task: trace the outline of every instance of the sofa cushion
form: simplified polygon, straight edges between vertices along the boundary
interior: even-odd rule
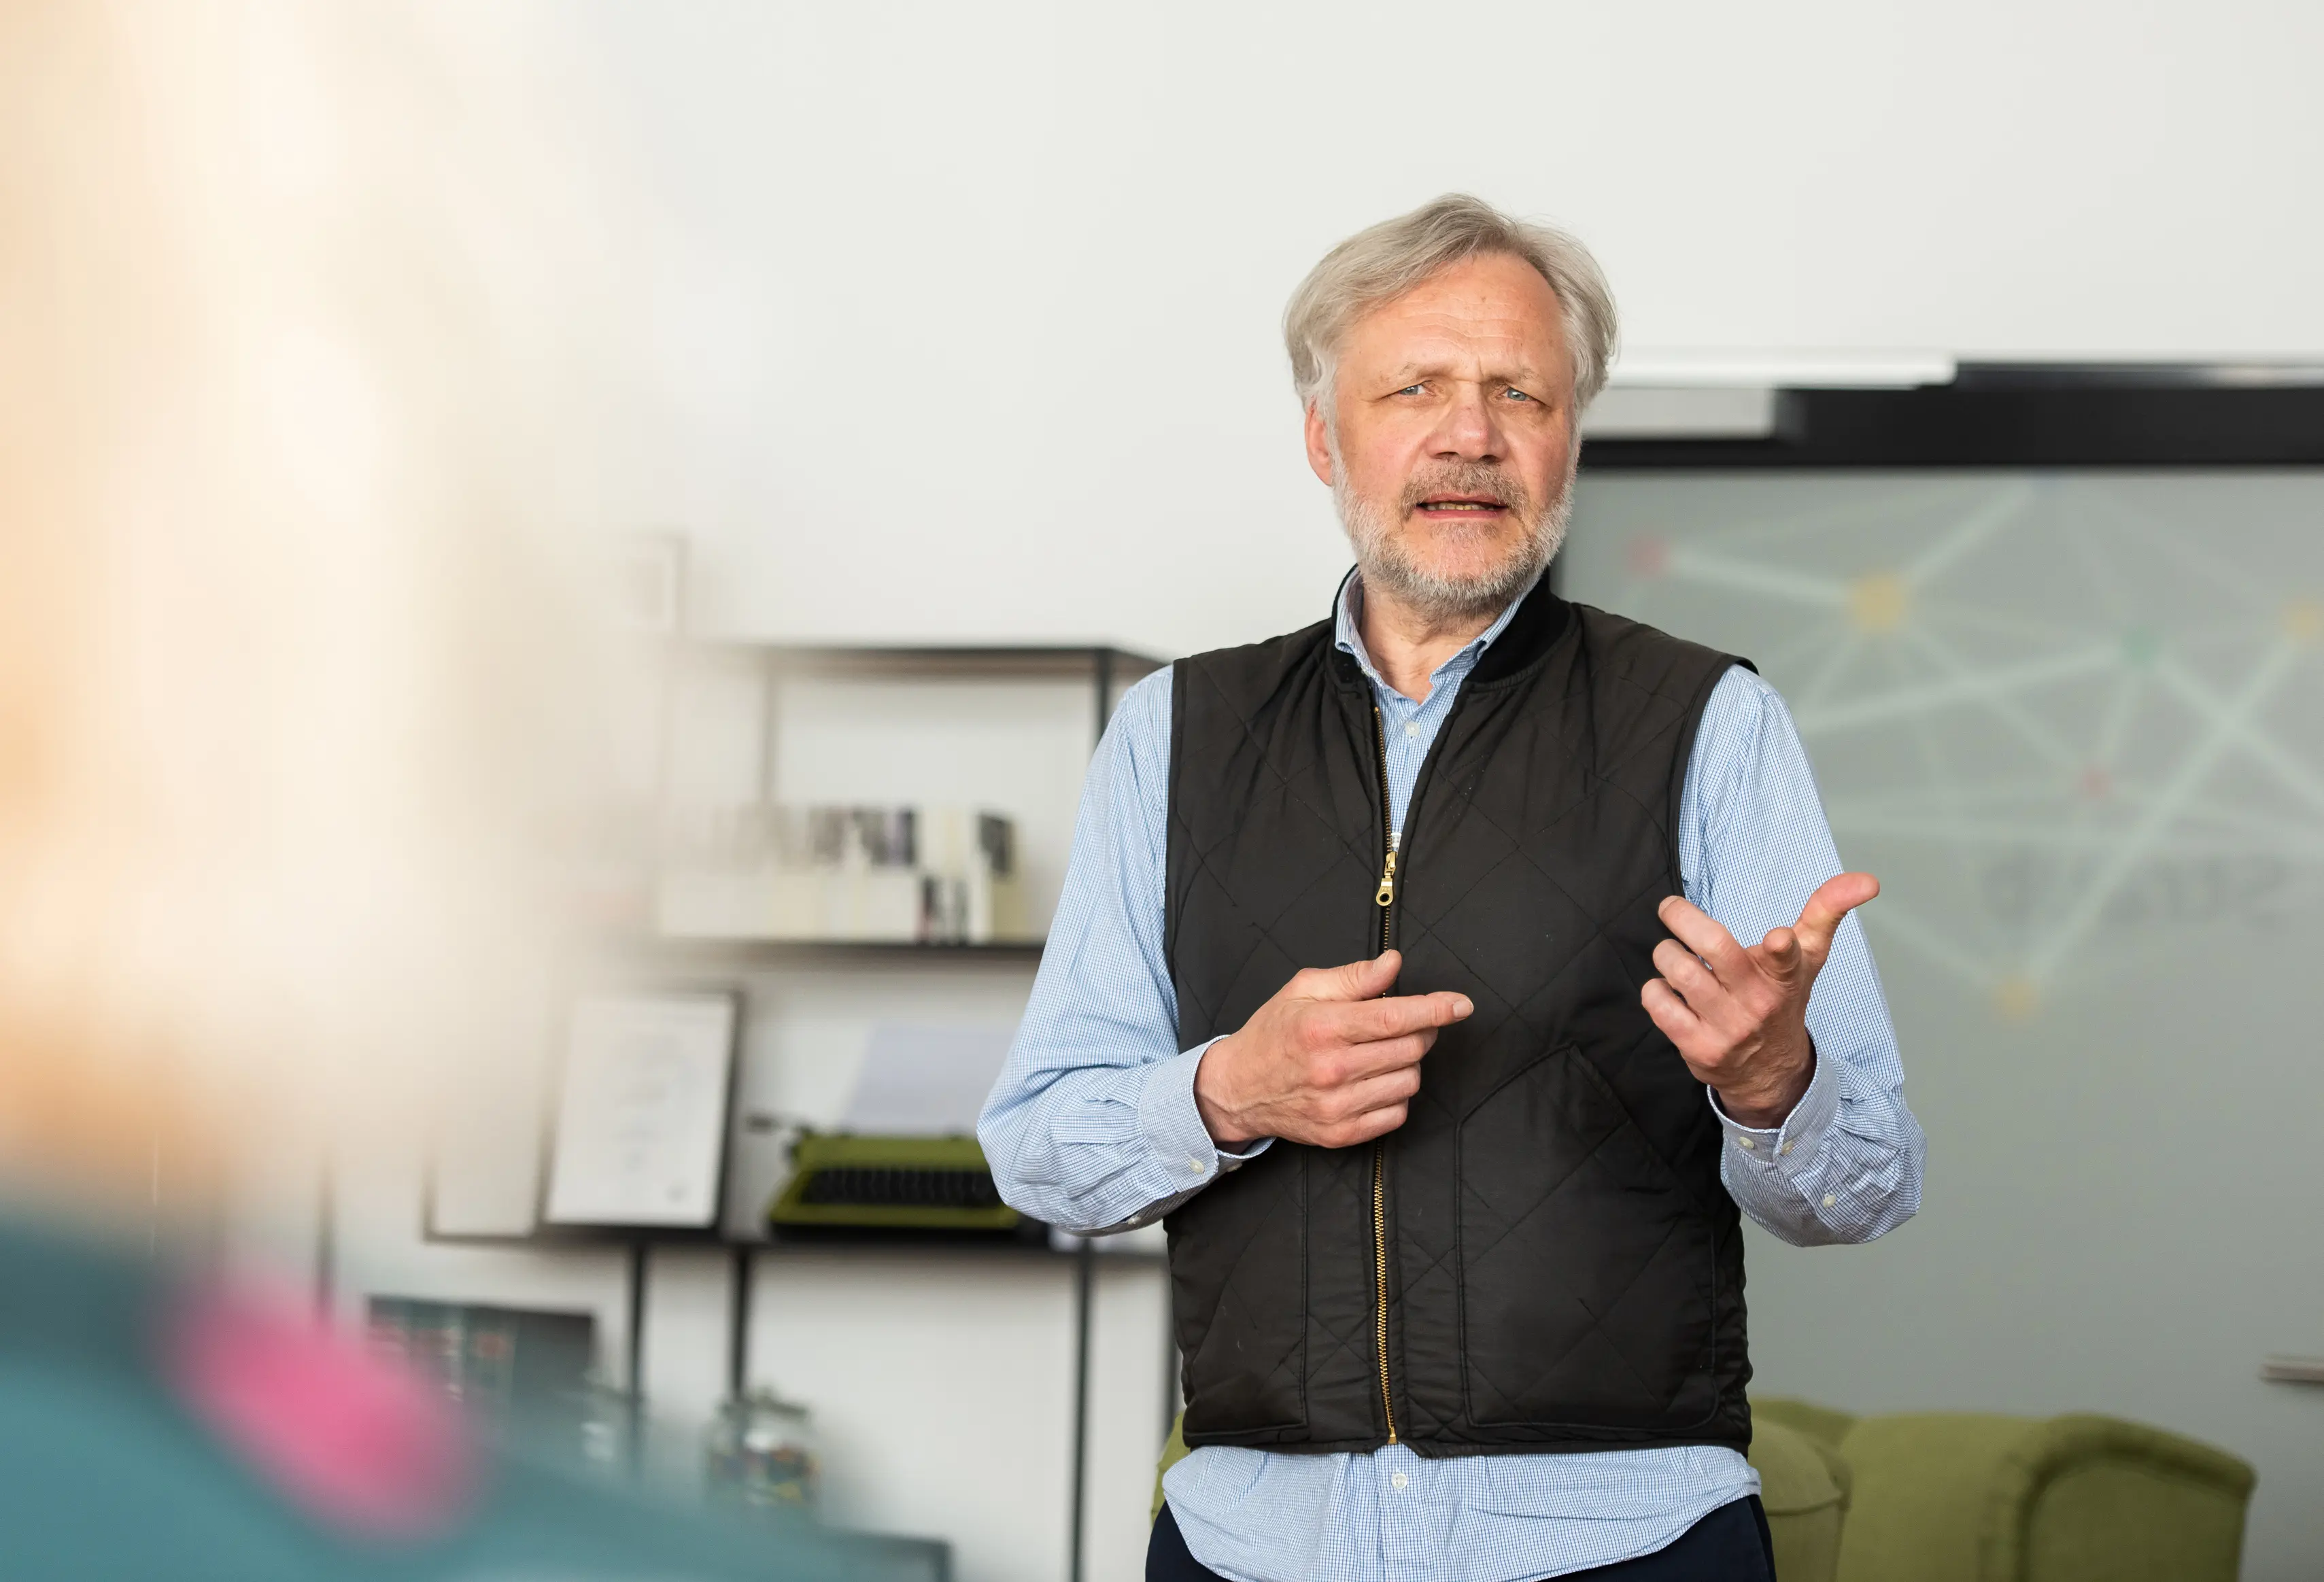
[[[1797,1398],[1754,1395],[1750,1400],[1755,1426],[1773,1421],[1797,1430],[1836,1450],[1857,1419],[1849,1413]]]

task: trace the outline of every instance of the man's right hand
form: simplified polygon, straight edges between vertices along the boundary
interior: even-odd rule
[[[1338,1149],[1368,1141],[1402,1126],[1419,1083],[1418,1066],[1441,1028],[1472,1014],[1469,998],[1451,991],[1385,998],[1400,969],[1400,953],[1391,950],[1376,958],[1334,968],[1302,970],[1240,1029],[1213,1044],[1199,1062],[1193,1090],[1203,1121],[1215,1144],[1234,1147],[1266,1136]]]

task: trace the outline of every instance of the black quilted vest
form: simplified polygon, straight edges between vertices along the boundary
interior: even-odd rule
[[[1268,642],[1201,655],[1176,665],[1167,855],[1167,945],[1185,1048],[1236,1029],[1297,970],[1370,957],[1390,940],[1406,954],[1397,992],[1463,991],[1476,1013],[1439,1036],[1406,1125],[1376,1144],[1337,1151],[1278,1142],[1167,1217],[1176,1329],[1184,1367],[1185,1441],[1321,1452],[1404,1443],[1425,1456],[1748,1442],[1743,1254],[1737,1208],[1719,1181],[1720,1134],[1702,1089],[1640,1007],[1663,897],[1680,893],[1675,809],[1707,695],[1734,659],[1551,593],[1545,578],[1465,683],[1420,773],[1405,823],[1391,902],[1383,907],[1384,759],[1370,685],[1325,622]]]

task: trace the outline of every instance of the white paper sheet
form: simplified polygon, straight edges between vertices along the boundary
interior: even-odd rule
[[[714,1223],[737,1007],[726,995],[657,995],[589,998],[576,1007],[562,1082],[546,1218],[552,1224],[706,1228]]]
[[[843,1127],[856,1133],[884,1136],[948,1136],[973,1134],[978,1115],[1001,1068],[1015,1033],[1014,1027],[881,1026],[872,1027],[863,1066]]]

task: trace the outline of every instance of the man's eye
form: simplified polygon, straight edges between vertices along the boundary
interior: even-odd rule
[[[1416,383],[1402,388],[1393,392],[1397,395],[1410,395],[1421,392],[1425,388],[1422,383]]]
[[[1524,401],[1529,401],[1534,399],[1527,393],[1514,387],[1510,387],[1505,390],[1505,396],[1509,399]]]

